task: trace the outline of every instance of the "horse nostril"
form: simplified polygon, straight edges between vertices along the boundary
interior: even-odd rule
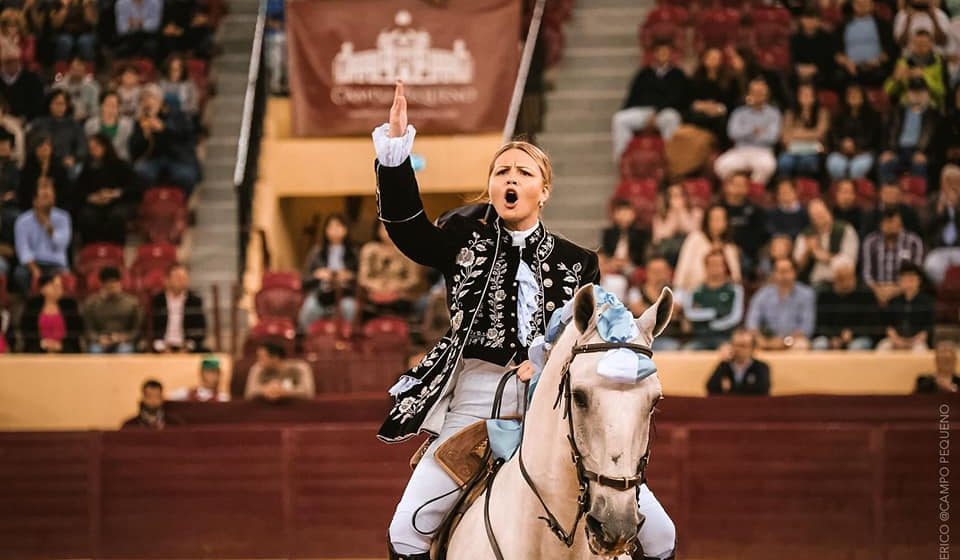
[[[606,540],[605,535],[603,523],[590,514],[589,513],[586,517],[586,523],[587,527],[590,531],[597,539],[602,541]]]

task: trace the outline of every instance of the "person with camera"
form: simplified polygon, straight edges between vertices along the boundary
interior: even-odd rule
[[[144,181],[149,185],[158,184],[160,180],[164,179],[182,188],[189,197],[200,178],[200,170],[196,155],[196,138],[191,120],[182,112],[165,104],[161,88],[153,83],[143,87],[141,95],[141,106],[130,142],[131,155],[136,161],[134,168]]]
[[[905,94],[911,80],[923,80],[926,84],[930,97],[931,106],[939,111],[943,110],[949,83],[949,75],[945,58],[934,51],[934,43],[932,34],[925,30],[917,30],[911,39],[909,51],[905,51],[903,56],[897,61],[893,72],[884,85],[885,90],[891,99],[900,99],[902,104],[906,104]]]
[[[894,38],[899,46],[907,48],[911,38],[919,31],[925,31],[930,34],[935,44],[938,52],[943,53],[950,45],[950,38],[948,32],[950,25],[950,20],[946,13],[936,5],[939,3],[935,0],[908,0],[901,10],[896,13],[893,23]]]

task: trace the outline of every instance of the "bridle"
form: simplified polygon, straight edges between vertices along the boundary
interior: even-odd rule
[[[569,548],[573,544],[578,525],[589,508],[589,481],[619,491],[627,491],[638,487],[645,482],[645,471],[648,465],[650,450],[649,442],[644,456],[639,459],[635,475],[628,477],[610,477],[586,468],[581,451],[576,440],[572,415],[571,366],[577,355],[624,349],[652,358],[654,352],[647,346],[629,343],[595,343],[575,346],[563,367],[557,396],[553,408],[556,409],[564,401],[563,415],[567,419],[568,429],[567,438],[571,448],[572,458],[576,470],[579,489],[577,512],[573,525],[569,531],[565,530],[546,504],[539,491],[524,465],[522,450],[522,437],[518,454],[519,468],[524,480],[542,505],[546,516],[539,516],[548,526],[555,536]]]

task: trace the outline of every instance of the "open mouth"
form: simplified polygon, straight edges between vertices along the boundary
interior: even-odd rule
[[[515,206],[519,199],[518,194],[515,189],[510,188],[506,190],[505,195],[505,201],[508,208],[511,208]]]

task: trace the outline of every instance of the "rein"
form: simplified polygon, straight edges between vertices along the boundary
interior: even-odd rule
[[[571,448],[572,459],[576,469],[579,491],[577,502],[577,513],[571,530],[566,531],[547,505],[524,464],[522,438],[525,422],[521,429],[521,442],[518,452],[519,469],[524,480],[541,504],[546,515],[537,517],[544,521],[556,537],[569,548],[574,543],[577,527],[587,511],[589,502],[589,481],[620,491],[626,491],[642,485],[645,480],[645,471],[649,461],[650,447],[648,443],[646,454],[639,460],[635,476],[628,477],[610,477],[587,469],[575,437],[572,413],[572,397],[570,368],[576,356],[582,354],[605,352],[611,350],[626,349],[652,358],[653,352],[649,347],[630,343],[593,343],[574,347],[563,368],[557,396],[553,406],[554,410],[564,401],[563,417],[567,419],[568,429],[567,438]]]

